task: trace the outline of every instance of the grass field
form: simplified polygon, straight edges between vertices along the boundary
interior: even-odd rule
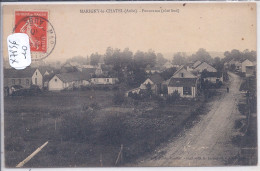
[[[197,114],[202,112],[203,101],[192,101],[185,105],[181,104],[175,105],[170,104],[161,108],[155,101],[149,100],[145,102],[140,102],[134,106],[130,103],[126,102],[120,106],[115,106],[112,99],[116,91],[108,91],[97,90],[93,91],[71,91],[55,93],[47,92],[37,96],[29,96],[5,97],[4,101],[5,121],[5,158],[7,167],[14,167],[45,142],[49,140],[49,143],[44,149],[25,165],[25,167],[58,167],[109,166],[115,166],[115,162],[120,149],[121,144],[123,144],[123,156],[118,165],[122,165],[135,160],[139,157],[150,152],[154,151],[156,147],[167,140],[172,136],[176,136],[186,122]]]

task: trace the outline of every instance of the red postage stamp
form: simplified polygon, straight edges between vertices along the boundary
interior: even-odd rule
[[[47,49],[47,43],[48,45],[47,39],[48,21],[48,12],[46,11],[15,11],[15,24],[16,26],[14,32],[17,33],[25,33],[29,36],[30,44],[30,48],[31,52],[41,52],[46,53]]]

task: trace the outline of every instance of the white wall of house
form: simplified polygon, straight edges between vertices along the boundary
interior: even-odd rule
[[[216,83],[217,81],[215,80],[219,79],[219,81],[223,82],[223,76],[219,78],[215,77],[210,77],[204,78],[204,81],[208,80],[208,81],[212,83]]]
[[[170,87],[169,85],[168,90],[168,94],[170,95],[174,93],[175,91],[179,91],[178,92],[180,95],[180,97],[188,98],[192,98],[196,97],[196,87],[191,87],[191,95],[187,95],[183,94],[183,87]]]
[[[96,84],[105,84],[103,85],[108,84],[115,84],[117,79],[115,78],[91,78],[91,83]]]
[[[68,83],[64,83],[55,75],[49,82],[48,86],[50,91],[59,91],[64,89],[65,88],[65,84],[66,84]],[[67,84],[66,86],[68,86]]]
[[[246,60],[243,62],[242,63],[241,71],[244,73],[246,72],[246,66],[253,66],[253,62],[249,61],[250,60]]]
[[[32,76],[32,84],[35,85],[39,86],[41,89],[43,85],[43,77],[39,70],[37,68]]]

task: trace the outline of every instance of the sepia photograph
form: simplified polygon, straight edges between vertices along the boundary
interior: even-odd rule
[[[3,136],[4,168],[74,168],[97,167],[175,167],[254,166],[258,165],[257,123],[257,11],[255,2],[231,3],[115,3],[63,4],[2,4],[2,33],[3,89]]]

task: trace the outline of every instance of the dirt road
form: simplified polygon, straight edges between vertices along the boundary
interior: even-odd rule
[[[207,114],[201,116],[200,121],[190,129],[185,131],[181,136],[173,138],[168,144],[158,148],[152,155],[146,156],[137,164],[140,166],[215,166],[224,165],[226,161],[231,159],[232,161],[236,160],[236,157],[240,150],[231,143],[232,137],[238,134],[234,128],[234,124],[235,120],[244,117],[238,113],[237,104],[241,94],[239,91],[241,81],[240,77],[234,74],[229,73],[230,81],[229,85],[230,91],[229,93],[223,93],[220,97],[209,104],[210,110]]]

